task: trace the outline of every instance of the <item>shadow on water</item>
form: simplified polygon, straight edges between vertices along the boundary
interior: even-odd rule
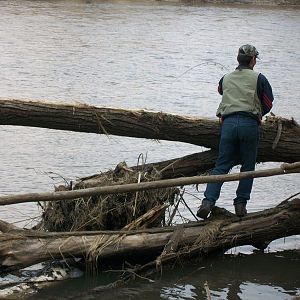
[[[225,255],[218,257],[210,258],[204,261],[190,263],[170,269],[163,270],[162,277],[159,273],[152,284],[145,279],[138,279],[129,283],[122,287],[107,290],[98,294],[91,292],[91,289],[97,286],[107,284],[115,279],[115,275],[106,273],[97,277],[87,277],[56,284],[44,290],[37,295],[30,297],[30,299],[112,299],[112,298],[123,299],[207,299],[207,295],[204,287],[205,282],[207,282],[211,295],[211,299],[226,299],[230,300],[241,299],[292,299],[300,293],[300,251],[285,251],[274,253],[256,253],[249,255],[242,254],[236,255]]]

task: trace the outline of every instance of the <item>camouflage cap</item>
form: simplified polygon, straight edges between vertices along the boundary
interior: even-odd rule
[[[248,56],[253,57],[253,56],[258,57],[259,53],[256,48],[252,45],[248,44],[244,45],[242,45],[239,49],[239,54]]]

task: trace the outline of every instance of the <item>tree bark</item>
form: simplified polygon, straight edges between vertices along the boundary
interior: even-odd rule
[[[130,110],[99,107],[91,106],[83,104],[68,104],[13,100],[0,100],[0,125],[11,125],[40,127],[63,130],[134,137],[140,138],[164,140],[184,142],[206,147],[206,148],[217,149],[218,145],[220,125],[218,121],[201,118],[187,117],[159,112],[153,112],[142,110]],[[259,161],[269,161],[292,162],[300,160],[300,129],[296,122],[279,119],[280,123],[272,119],[275,122],[268,122],[263,124],[261,128],[261,139],[259,147]]]
[[[92,252],[97,258],[100,263],[119,260],[123,262],[128,260],[132,264],[136,263],[137,258],[143,256],[144,259],[149,256],[150,261],[157,256],[157,263],[165,263],[179,257],[188,257],[196,255],[204,255],[219,250],[223,251],[240,245],[251,245],[263,249],[273,240],[283,237],[300,234],[300,199],[294,199],[289,201],[285,201],[276,207],[259,212],[249,214],[241,219],[226,211],[215,207],[211,219],[204,221],[179,225],[179,226],[132,231],[100,232],[47,233],[12,229],[0,234],[0,271],[14,270],[48,260],[72,257],[86,257]],[[175,247],[167,247],[171,243]]]

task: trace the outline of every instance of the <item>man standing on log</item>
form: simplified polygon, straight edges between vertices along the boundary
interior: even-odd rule
[[[237,68],[232,72],[222,77],[219,83],[218,91],[222,98],[221,102],[217,111],[217,116],[221,118],[222,124],[218,158],[215,167],[212,172],[211,175],[227,174],[238,161],[241,165],[240,172],[249,171],[253,171],[255,167],[259,136],[259,125],[261,121],[261,117],[269,112],[272,108],[273,96],[272,89],[268,81],[264,75],[253,71],[259,53],[254,46],[248,44],[240,47],[238,53],[237,60],[239,64]],[[246,205],[249,199],[253,183],[253,179],[249,178],[240,180],[236,193],[236,197],[234,200],[235,212],[238,217],[242,217],[247,214]],[[197,216],[205,219],[211,211],[220,195],[221,188],[223,183],[208,183],[204,195],[201,206],[197,212]]]

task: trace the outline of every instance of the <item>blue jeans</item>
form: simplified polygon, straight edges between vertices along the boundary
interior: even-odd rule
[[[211,174],[212,175],[227,174],[233,166],[239,163],[241,164],[241,172],[254,170],[256,161],[259,136],[259,126],[257,120],[248,116],[236,114],[226,117],[221,127],[221,136],[219,146],[219,153],[216,165]],[[250,198],[253,182],[253,178],[240,180],[236,193],[236,197],[234,200],[234,204],[241,203],[246,203]],[[214,203],[216,202],[220,195],[221,188],[223,183],[208,183],[204,194],[205,199]]]

